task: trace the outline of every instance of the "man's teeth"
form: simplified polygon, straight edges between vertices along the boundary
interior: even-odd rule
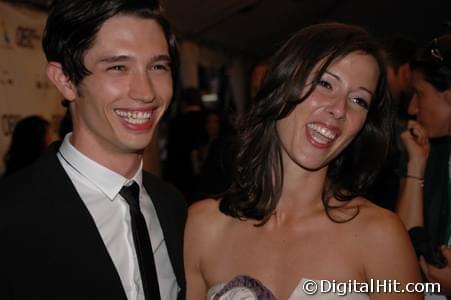
[[[336,133],[326,128],[319,125],[310,123],[306,126],[321,135],[329,139],[335,139],[337,135]]]
[[[115,110],[115,113],[122,118],[124,118],[128,123],[135,124],[142,124],[146,122],[151,118],[152,114],[151,112],[134,111],[134,112],[129,111]]]

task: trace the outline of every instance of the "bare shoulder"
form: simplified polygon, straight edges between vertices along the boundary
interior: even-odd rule
[[[209,198],[193,203],[189,208],[188,213],[190,216],[197,217],[213,217],[212,214],[215,214],[220,213],[219,208],[219,200]]]
[[[408,233],[399,217],[394,213],[376,205],[363,198],[356,200],[360,205],[360,212],[356,223],[360,231],[361,243],[359,243],[360,255],[365,267],[365,272],[368,278],[390,278],[397,279],[401,282],[417,282],[420,278],[417,260]]]
[[[372,203],[368,200],[360,197],[355,200],[359,208],[359,214],[357,221],[359,228],[365,231],[367,238],[376,241],[380,239],[386,242],[390,238],[398,239],[401,237],[406,237],[407,233],[405,228],[398,215],[393,212],[378,206]]]
[[[351,233],[358,235],[362,242],[372,241],[380,239],[386,240],[388,236],[395,236],[405,234],[405,229],[400,219],[395,213],[376,205],[363,197],[358,197],[344,204],[341,204],[339,209],[333,215],[336,219],[344,221],[344,223]]]
[[[184,260],[187,290],[187,295],[186,299],[199,299],[204,298],[207,291],[207,285],[204,274],[205,270],[205,260],[216,253],[214,250],[220,241],[221,234],[224,227],[227,217],[220,212],[219,207],[219,201],[214,199],[207,199],[195,203],[190,206],[188,210],[188,216],[185,228],[184,243]]]
[[[188,215],[185,233],[185,240],[188,242],[194,239],[198,241],[201,239],[206,242],[209,241],[213,241],[218,235],[230,217],[223,214],[219,209],[219,205],[220,201],[215,199],[206,199],[193,203],[188,210]]]
[[[209,227],[213,226],[222,222],[224,222],[227,217],[219,210],[219,205],[220,201],[215,199],[205,199],[200,201],[196,202],[189,207],[188,212],[188,223],[193,226],[199,226],[204,227],[205,224],[209,224]]]

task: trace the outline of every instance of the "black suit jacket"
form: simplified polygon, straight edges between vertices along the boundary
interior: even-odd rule
[[[67,175],[56,157],[58,146],[54,145],[46,154],[31,167],[2,181],[0,187],[0,299],[109,299],[127,299],[118,274],[92,218]],[[184,299],[185,283],[183,264],[183,233],[186,216],[186,206],[182,196],[177,190],[153,175],[145,173],[143,177],[143,183],[155,206],[164,235],[171,262],[180,288],[179,299]]]

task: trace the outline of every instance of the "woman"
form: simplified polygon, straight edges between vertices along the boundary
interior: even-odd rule
[[[362,28],[336,23],[329,23],[308,27],[295,34],[273,57],[254,104],[241,127],[241,145],[232,186],[220,201],[206,200],[191,206],[185,234],[185,256],[188,299],[220,299],[310,299],[303,290],[308,279],[344,282],[351,280],[362,283],[375,279],[396,279],[402,284],[418,281],[419,275],[414,253],[402,224],[395,215],[370,203],[361,197],[386,153],[391,119],[386,89],[386,76],[378,48]],[[412,294],[370,294],[370,299],[420,299],[422,295]],[[343,298],[333,293],[316,295],[317,299],[368,299],[368,295],[356,293]]]
[[[422,268],[429,281],[440,282],[443,294],[451,296],[451,249],[447,248],[451,246],[451,212],[450,208],[451,186],[450,174],[451,170],[450,150],[451,122],[451,33],[435,39],[425,47],[419,51],[412,64],[412,83],[414,91],[408,110],[409,114],[416,116],[416,120],[409,121],[406,131],[400,135],[407,151],[408,157],[405,177],[402,181],[398,208],[398,212],[411,236],[418,255],[422,256],[421,263]],[[443,245],[448,246],[439,248]]]

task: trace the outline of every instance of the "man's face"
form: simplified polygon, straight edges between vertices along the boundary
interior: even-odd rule
[[[95,160],[104,160],[106,156],[114,160],[119,154],[132,153],[140,153],[149,143],[154,133],[157,124],[170,102],[173,92],[168,45],[164,34],[161,28],[154,20],[125,15],[119,15],[111,18],[104,23],[98,33],[92,47],[85,52],[84,59],[85,66],[92,74],[86,76],[77,88],[77,95],[72,106],[74,119],[74,127],[72,142],[75,147]]]
[[[407,94],[411,92],[412,84],[412,72],[409,64],[405,63],[399,67],[397,71],[391,66],[387,64],[387,69],[386,69],[389,86],[390,91],[395,101],[399,101],[403,93]]]

